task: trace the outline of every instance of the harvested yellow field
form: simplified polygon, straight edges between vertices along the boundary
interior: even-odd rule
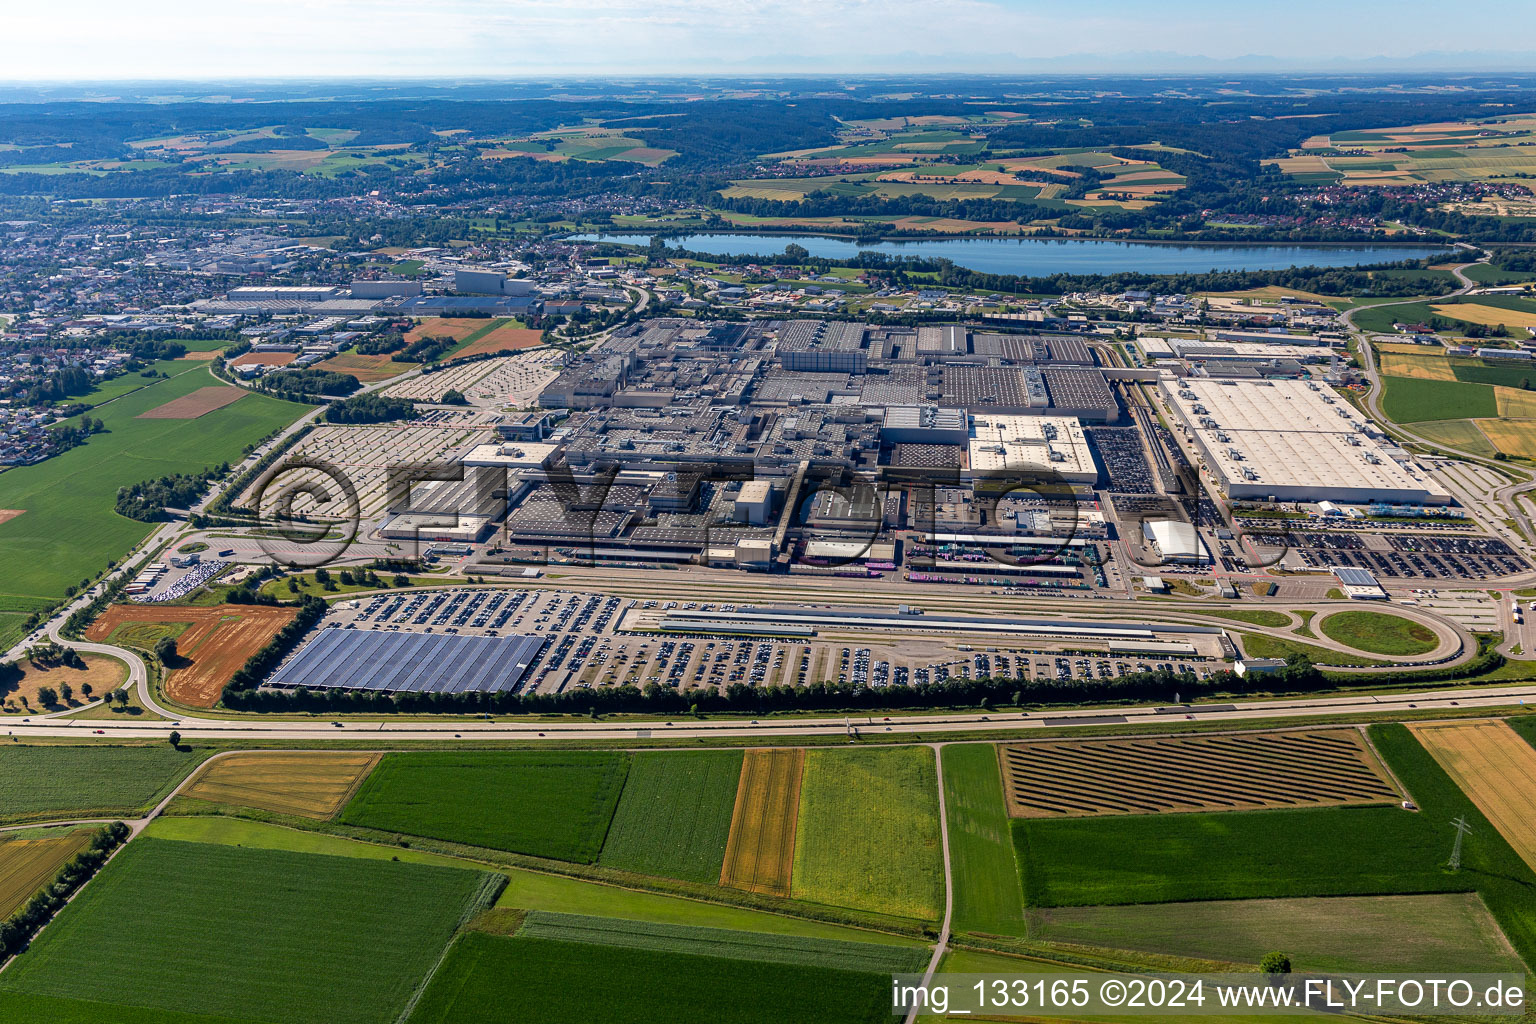
[[[37,890],[53,879],[60,867],[90,844],[95,829],[87,828],[42,838],[0,841],[0,920],[4,920],[28,901]]]
[[[1380,355],[1382,375],[1431,380],[1456,381],[1453,370],[1444,355],[1427,353],[1421,349],[1412,352],[1388,351],[1388,349],[1416,348],[1412,346],[1383,346]]]
[[[1495,386],[1495,391],[1498,413],[1501,418],[1522,419],[1536,419],[1536,391],[1531,391],[1503,386]],[[1535,373],[1532,379],[1536,379]]]
[[[1536,327],[1536,313],[1508,309],[1476,303],[1457,303],[1455,304],[1438,304],[1431,307],[1436,313],[1464,322],[1489,326],[1501,324],[1512,327]]]
[[[1531,867],[1536,868],[1536,797],[1536,750],[1502,721],[1486,720],[1437,724],[1412,724],[1408,727],[1513,848]]]
[[[1479,419],[1474,421],[1480,430],[1499,451],[1508,455],[1532,458],[1536,458],[1536,421],[1528,420],[1488,419]]]
[[[313,752],[270,751],[242,753],[216,760],[205,766],[181,795],[214,803],[250,807],[286,814],[322,819],[334,817],[378,761],[380,753],[335,751]]]
[[[804,750],[750,750],[745,753],[721,877],[723,886],[786,897],[791,895],[791,881],[804,759]]]

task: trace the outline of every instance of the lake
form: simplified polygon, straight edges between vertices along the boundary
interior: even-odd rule
[[[1445,247],[1429,246],[1254,244],[1175,244],[1067,239],[1039,239],[953,238],[865,243],[827,236],[736,234],[695,234],[667,240],[667,245],[707,253],[769,257],[782,254],[786,245],[798,244],[815,256],[846,260],[861,251],[876,251],[892,255],[950,259],[954,264],[981,272],[1036,276],[1133,272],[1153,274],[1198,273],[1214,270],[1277,270],[1303,266],[1348,267],[1423,258],[1447,253]],[[647,245],[652,236],[640,233],[576,234],[570,240]]]

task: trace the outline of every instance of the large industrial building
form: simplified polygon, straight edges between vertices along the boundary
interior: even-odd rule
[[[1230,498],[1273,501],[1400,502],[1415,504],[1448,504],[1452,499],[1446,489],[1378,432],[1343,399],[1321,384],[1300,380],[1246,381],[1164,378],[1159,386],[1176,420],[1204,458],[1220,490]]]
[[[1098,476],[1090,446],[1080,423],[1075,418],[996,414],[986,414],[973,417],[968,447],[970,470],[973,475],[1020,473],[1047,476],[1071,483],[1094,484]]]

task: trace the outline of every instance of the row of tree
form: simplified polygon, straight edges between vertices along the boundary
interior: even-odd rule
[[[124,822],[115,822],[100,829],[93,837],[89,846],[61,867],[50,883],[34,895],[7,919],[0,923],[0,960],[23,950],[34,934],[63,907],[73,893],[95,874],[115,849],[129,837],[130,830]]]

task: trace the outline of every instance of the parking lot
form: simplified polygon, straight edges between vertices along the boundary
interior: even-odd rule
[[[991,637],[986,647],[927,636],[859,644],[832,637],[752,639],[726,635],[663,635],[635,630],[625,614],[630,611],[735,610],[736,606],[634,600],[611,596],[536,590],[448,588],[379,595],[338,603],[327,616],[324,624],[356,629],[494,636],[535,635],[549,640],[529,671],[523,688],[553,693],[574,688],[659,685],[677,689],[806,685],[823,681],[881,688],[989,676],[1047,680],[1073,678],[1098,679],[1165,666],[1207,675],[1213,663],[1130,657],[1056,655],[1013,649]]]
[[[1449,534],[1409,534],[1391,533],[1369,534],[1315,531],[1294,531],[1283,534],[1259,534],[1253,540],[1266,547],[1287,547],[1315,568],[1339,565],[1368,569],[1379,577],[1437,579],[1457,581],[1504,576],[1529,570],[1529,565],[1503,541],[1492,537]]]

